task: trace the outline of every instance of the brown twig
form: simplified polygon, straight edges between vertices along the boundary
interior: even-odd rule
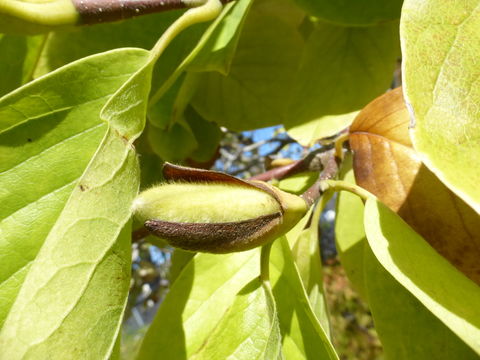
[[[304,158],[287,165],[272,169],[261,174],[251,177],[250,180],[254,180],[269,181],[274,179],[279,180],[302,172],[309,171],[316,171],[320,172],[323,168],[322,159],[322,154],[326,153],[331,149],[327,148],[321,148],[311,152]]]
[[[146,237],[150,234],[149,230],[143,227],[141,228],[139,228],[133,231],[132,232],[132,243],[138,242]]]
[[[338,171],[338,166],[337,159],[335,156],[335,148],[323,154],[321,158],[323,167],[323,171],[320,173],[319,178],[311,187],[304,192],[301,196],[306,202],[309,207],[314,204],[322,194],[322,187],[321,183],[323,179],[324,180],[331,179],[335,177]]]
[[[182,0],[73,0],[74,5],[79,14],[79,23],[85,25],[116,21],[135,17],[143,15],[179,9],[186,9],[191,7],[194,2]],[[223,4],[234,0],[221,0]],[[198,1],[199,5],[201,5],[201,1]]]

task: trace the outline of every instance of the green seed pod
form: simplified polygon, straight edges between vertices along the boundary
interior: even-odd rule
[[[224,253],[248,250],[271,241],[287,232],[303,217],[307,210],[307,205],[302,198],[279,190],[265,183],[257,181],[244,181],[222,173],[167,164],[163,167],[164,176],[169,182],[144,191],[134,200],[133,209],[135,215],[151,233],[169,242],[173,246],[192,251],[216,253]]]

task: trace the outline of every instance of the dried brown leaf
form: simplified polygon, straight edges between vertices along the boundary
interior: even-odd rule
[[[412,146],[408,132],[409,114],[404,104],[401,87],[379,97],[366,106],[359,114],[350,128],[350,144],[354,154],[354,171],[357,184],[374,194],[383,202],[398,214],[421,235],[441,254],[468,277],[480,284],[480,218],[476,212],[451,191],[429,170],[423,165]]]

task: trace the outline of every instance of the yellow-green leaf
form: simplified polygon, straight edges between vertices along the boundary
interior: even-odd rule
[[[480,14],[478,10],[479,0],[456,1],[452,0],[429,0],[423,1],[407,0],[404,5],[401,23],[401,35],[403,54],[404,93],[411,112],[412,119],[411,134],[414,145],[424,163],[453,191],[480,213],[480,168],[477,164],[480,153],[480,108],[478,104],[480,93],[480,84],[478,77],[480,66],[478,61]]]
[[[364,223],[368,242],[375,256],[381,264],[392,276],[400,284],[468,346],[480,355],[480,291],[480,287],[466,277],[441,256],[422,238],[416,233],[397,215],[385,206],[374,199],[370,198],[366,200]]]
[[[336,246],[341,263],[344,268],[348,278],[360,295],[367,301],[364,279],[363,249],[366,241],[363,223],[364,206],[361,199],[356,195],[345,191],[339,193],[337,198],[336,211],[335,230]],[[340,171],[340,179],[355,184],[354,174],[352,168],[352,156],[347,154]]]
[[[22,279],[20,291],[9,294],[14,301],[0,334],[1,359],[28,357],[56,359],[75,358],[106,358],[111,354],[120,325],[127,298],[130,279],[130,226],[131,204],[138,191],[139,175],[137,159],[132,144],[143,128],[150,82],[149,52],[139,49],[121,49],[84,59],[56,71],[3,98],[0,113],[4,128],[2,135],[13,135],[9,144],[23,146],[23,150],[6,152],[7,167],[2,180],[5,200],[11,202],[2,225],[11,225],[5,232],[16,245],[22,245],[23,237],[29,232],[36,244],[28,259],[22,259]],[[41,225],[41,230],[25,228],[27,223],[46,217],[47,226]],[[21,203],[18,196],[25,188],[25,193]],[[60,199],[56,198],[56,189],[63,193]],[[18,175],[22,168],[26,168],[24,177]],[[55,201],[50,204],[43,202],[48,198]],[[35,251],[41,246],[37,256]],[[126,65],[129,71],[124,73]]]

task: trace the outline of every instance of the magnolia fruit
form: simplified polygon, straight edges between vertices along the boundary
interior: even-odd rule
[[[225,253],[248,250],[267,243],[289,231],[307,212],[307,205],[302,198],[282,191],[261,181],[246,181],[218,172],[177,166],[167,163],[162,170],[168,182],[149,189],[138,195],[133,204],[133,211],[135,215],[151,233],[169,242],[172,246],[192,251],[216,253]]]

